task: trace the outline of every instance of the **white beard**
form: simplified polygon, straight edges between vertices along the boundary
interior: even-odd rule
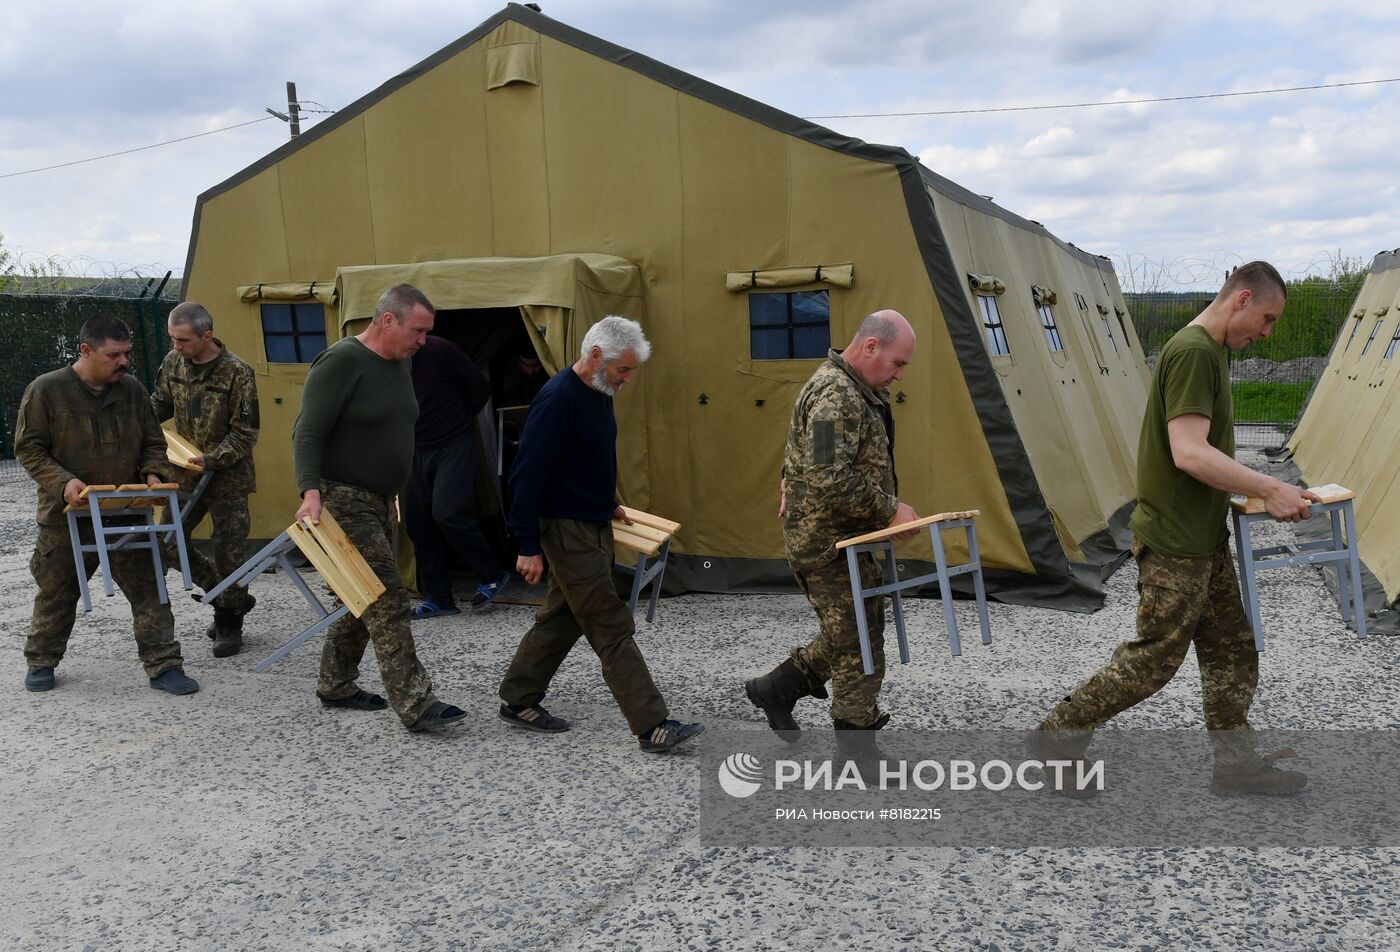
[[[616,395],[616,388],[608,385],[607,378],[607,369],[605,364],[594,373],[589,381],[589,386],[599,392],[611,397]]]

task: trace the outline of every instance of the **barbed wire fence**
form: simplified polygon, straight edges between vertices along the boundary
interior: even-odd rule
[[[1287,308],[1270,337],[1230,357],[1237,445],[1268,448],[1281,445],[1296,422],[1323,367],[1338,332],[1369,271],[1369,260],[1324,252],[1305,262],[1279,269],[1289,288]],[[1210,258],[1155,259],[1138,254],[1113,259],[1131,316],[1151,367],[1164,343],[1205,308],[1230,269],[1246,262],[1241,256],[1222,252]]]

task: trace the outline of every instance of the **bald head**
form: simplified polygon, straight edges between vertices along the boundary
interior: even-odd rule
[[[872,389],[879,390],[902,378],[905,367],[912,358],[916,340],[912,326],[902,314],[892,309],[882,309],[865,317],[859,325],[851,342],[842,354],[843,358]]]

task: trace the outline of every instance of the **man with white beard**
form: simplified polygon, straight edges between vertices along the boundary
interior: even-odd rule
[[[650,354],[650,346],[637,322],[610,315],[591,328],[583,339],[580,358],[568,371],[555,374],[532,401],[511,475],[510,525],[520,545],[516,569],[530,585],[540,581],[547,558],[550,568],[546,599],[521,642],[500,687],[502,721],[541,733],[568,731],[570,722],[549,713],[540,704],[557,670],[580,636],[585,637],[601,661],[603,676],[644,753],[666,752],[702,733],[702,724],[683,724],[671,718],[634,638],[634,620],[628,605],[618,597],[613,580],[614,546],[610,522],[614,517],[628,521],[616,498],[616,426],[612,398]]]

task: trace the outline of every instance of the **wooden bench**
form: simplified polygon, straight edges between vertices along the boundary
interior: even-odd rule
[[[329,512],[323,508],[318,525],[306,519],[292,525],[204,595],[203,602],[210,603],[230,586],[249,585],[268,568],[280,566],[301,593],[316,616],[313,623],[256,665],[255,672],[262,672],[306,641],[319,634],[348,612],[359,618],[385,591],[383,584]],[[328,610],[312,591],[288,556],[293,548],[299,549],[338,598],[340,605]]]
[[[1251,534],[1251,523],[1271,518],[1263,498],[1231,499],[1231,515],[1236,541],[1242,599],[1253,629],[1256,649],[1261,652],[1265,649],[1256,575],[1258,571],[1292,566],[1337,564],[1339,606],[1343,622],[1354,621],[1359,639],[1366,637],[1366,621],[1353,502],[1354,492],[1335,483],[1309,489],[1321,501],[1311,504],[1312,515],[1325,513],[1330,517],[1331,538],[1255,549]]]
[[[888,594],[891,598],[901,663],[910,661],[901,593],[937,581],[952,655],[960,657],[961,647],[953,605],[951,579],[962,574],[972,574],[983,644],[991,644],[990,627],[974,521],[980,510],[939,513],[897,526],[878,530],[841,541],[836,546],[846,554],[865,675],[875,674],[872,649],[864,605],[866,599]],[[904,580],[898,579],[894,537],[924,528],[929,529],[935,564],[935,573]],[[857,555],[862,552],[884,553],[884,584],[867,589],[862,586]],[[942,537],[942,531],[965,528],[969,554],[969,562],[950,565]]]
[[[611,525],[615,546],[637,553],[636,564],[620,563],[625,570],[632,573],[633,580],[628,609],[635,613],[642,591],[648,584],[652,585],[646,618],[649,623],[653,621],[664,579],[664,575],[672,535],[682,527],[680,523],[624,506],[622,510],[632,522],[628,524],[619,519],[612,520]]]
[[[86,505],[64,507],[80,591],[83,612],[92,608],[85,554],[96,553],[103,576],[105,596],[112,597],[115,591],[110,562],[110,552],[126,548],[151,550],[159,603],[167,604],[169,600],[164,578],[165,572],[158,535],[174,535],[185,590],[193,589],[184,534],[179,523],[180,504],[178,483],[163,483],[152,486],[139,483],[116,485],[87,485],[78,498]],[[142,517],[141,524],[107,525],[103,519],[113,513]],[[80,519],[88,519],[92,527],[93,543],[82,542]],[[168,507],[172,514],[172,523],[159,523],[155,509],[160,506]]]

